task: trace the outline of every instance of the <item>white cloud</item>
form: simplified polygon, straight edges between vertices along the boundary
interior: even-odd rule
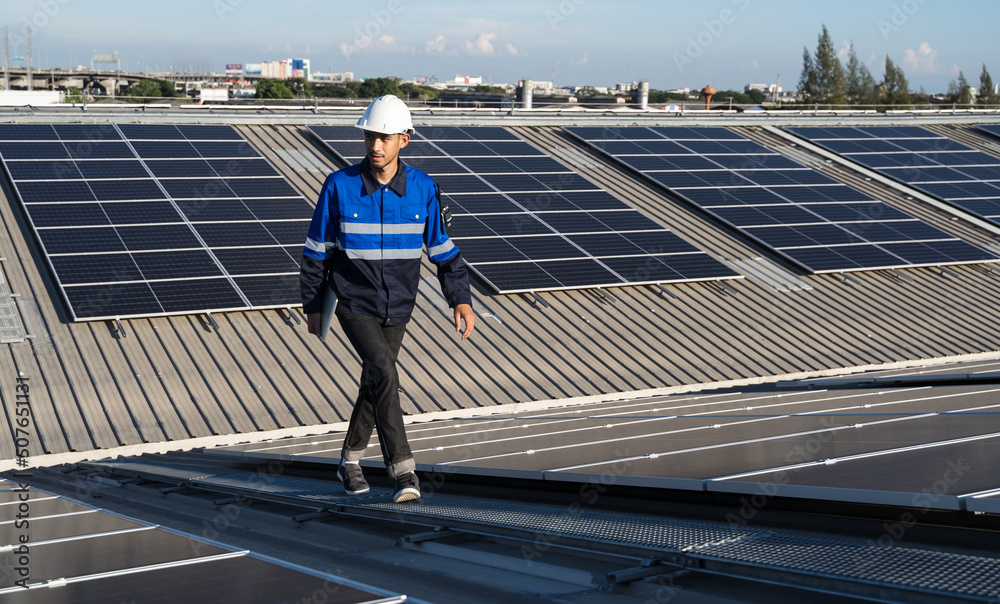
[[[510,43],[508,42],[505,46],[506,51],[509,55],[516,56],[520,54],[520,51]]]
[[[425,50],[428,54],[434,52],[441,53],[445,52],[446,43],[446,39],[444,35],[438,35],[432,40],[426,42]]]
[[[498,36],[494,33],[481,33],[473,40],[467,40],[463,43],[462,48],[465,53],[472,55],[494,56],[496,52],[491,42]]]
[[[416,51],[412,48],[399,45],[393,35],[383,35],[378,37],[370,36],[361,36],[357,38],[350,44],[344,42],[340,43],[339,47],[342,54],[346,56],[362,51],[371,51],[387,53],[412,53]]]
[[[583,66],[587,65],[589,61],[589,57],[588,53],[584,52],[580,59],[576,60],[570,59],[568,64],[579,66]]]
[[[845,63],[849,60],[850,53],[852,45],[849,40],[845,40],[842,47],[838,50],[837,55],[839,59]]]
[[[279,51],[288,54],[292,54],[292,47],[290,43],[286,43],[282,46],[277,45],[272,43],[262,47],[261,52],[266,53]]]
[[[931,48],[927,41],[921,43],[917,50],[907,49],[902,62],[908,71],[919,74],[929,74],[938,73],[940,70],[936,62],[938,51]]]

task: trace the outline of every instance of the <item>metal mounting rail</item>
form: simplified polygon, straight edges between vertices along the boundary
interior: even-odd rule
[[[347,497],[339,483],[233,470],[206,473],[205,469],[137,460],[83,462],[80,467],[176,482],[197,488],[262,500],[284,502],[313,510],[318,514],[335,513],[458,530],[474,534],[506,537],[547,546],[582,548],[589,551],[657,559],[692,572],[727,575],[809,589],[881,600],[929,603],[960,602],[996,602],[1000,596],[1000,557],[986,557],[876,543],[805,537],[732,523],[687,520],[656,515],[609,511],[577,505],[535,504],[428,493],[418,502],[392,503],[390,491],[373,487],[368,497]]]

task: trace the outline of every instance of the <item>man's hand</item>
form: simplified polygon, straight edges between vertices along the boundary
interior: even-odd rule
[[[462,332],[461,340],[466,340],[474,331],[475,317],[471,305],[467,304],[459,304],[454,307],[455,330]],[[464,321],[465,325],[464,333],[462,331],[461,322]]]
[[[321,321],[322,317],[321,313],[306,314],[307,322],[308,332],[319,337],[323,336],[320,332],[321,328]]]

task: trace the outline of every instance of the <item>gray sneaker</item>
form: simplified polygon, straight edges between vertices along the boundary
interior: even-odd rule
[[[399,503],[418,499],[420,497],[419,482],[415,473],[409,472],[396,478],[395,483],[395,487],[393,497],[394,502]]]
[[[338,469],[338,476],[342,481],[346,492],[351,495],[360,495],[368,493],[370,488],[364,477],[360,465],[356,464],[347,464],[341,463]]]

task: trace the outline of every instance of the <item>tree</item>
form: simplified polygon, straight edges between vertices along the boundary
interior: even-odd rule
[[[364,98],[374,98],[389,94],[399,97],[401,96],[405,97],[396,81],[388,78],[374,78],[368,79],[361,83],[358,90],[358,96]]]
[[[436,98],[439,92],[436,89],[407,82],[399,86],[401,93],[407,98],[424,100]],[[474,92],[487,93],[493,93],[497,90],[495,87],[479,85],[475,87]],[[504,91],[499,89],[501,93]]]
[[[958,105],[967,105],[971,104],[971,94],[969,85],[962,71],[960,71],[957,82],[953,80],[950,84],[947,96],[949,101]]]
[[[811,54],[808,49],[804,47],[803,52],[803,68],[799,83],[799,91],[804,102],[818,102],[817,94],[818,86],[816,71]]]
[[[816,75],[818,102],[837,105],[841,105],[846,102],[845,89],[845,76],[843,66],[837,56],[836,51],[825,24],[821,31],[813,64]]]
[[[160,96],[163,98],[168,98],[176,96],[176,90],[175,85],[171,82],[165,80],[155,79],[151,81],[157,82],[160,88]]]
[[[284,81],[284,86],[291,92],[293,97],[309,96],[307,97],[313,97],[312,84],[305,79],[306,78],[291,78]]]
[[[909,84],[902,69],[896,66],[888,54],[886,58],[884,79],[883,80],[883,88],[884,100],[886,104],[892,106],[907,105],[911,104],[911,99],[909,91]]]
[[[803,69],[799,83],[799,89],[804,101],[810,103],[841,105],[847,101],[844,68],[839,59],[828,31],[825,24],[818,38],[817,48],[814,55],[810,55],[807,47],[803,53]]]
[[[852,43],[849,54],[849,59],[845,75],[845,91],[847,102],[852,105],[869,106],[876,105],[878,101],[877,83],[866,65],[859,60]]]
[[[159,82],[155,80],[142,80],[137,83],[129,87],[122,95],[137,103],[151,103],[161,98],[161,88]]]
[[[82,89],[70,87],[66,89],[64,102],[69,103],[83,103],[83,94],[81,90]]]
[[[980,85],[979,94],[977,100],[980,105],[984,107],[997,105],[1000,100],[996,93],[994,83],[984,63],[980,79]]]
[[[270,79],[264,79],[257,83],[255,98],[264,99],[289,99],[294,98],[292,91],[288,88],[282,80]]]

